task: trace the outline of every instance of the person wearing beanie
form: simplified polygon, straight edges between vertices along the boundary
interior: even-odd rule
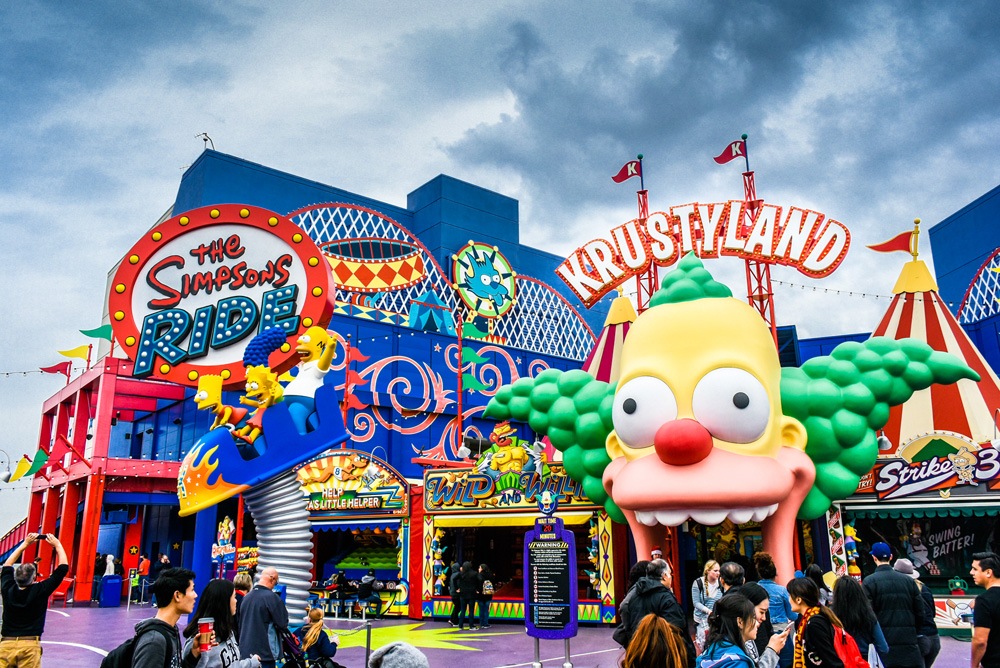
[[[368,663],[368,668],[431,668],[428,659],[422,652],[412,645],[404,642],[394,642],[378,649],[373,652]]]
[[[933,594],[928,586],[919,580],[920,574],[909,559],[898,559],[893,566],[894,570],[908,576],[914,580],[918,586],[924,603],[924,617],[918,625],[917,643],[924,660],[924,668],[931,668],[941,648],[938,629],[935,621],[936,609]]]

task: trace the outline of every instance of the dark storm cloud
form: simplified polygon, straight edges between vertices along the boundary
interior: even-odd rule
[[[914,176],[914,168],[965,144],[976,150],[970,131],[997,118],[999,57],[992,36],[998,35],[997,12],[993,4],[832,3],[757,3],[636,4],[633,20],[658,36],[651,42],[593,47],[579,66],[567,65],[550,48],[544,25],[524,20],[508,24],[506,47],[497,53],[495,67],[516,100],[517,115],[471,129],[447,150],[462,163],[488,164],[519,170],[537,207],[572,212],[606,200],[615,188],[608,177],[639,150],[645,153],[652,183],[667,187],[678,199],[717,168],[708,160],[742,132],[749,132],[751,157],[769,180],[789,189],[804,187],[816,198],[858,196],[874,202],[888,183]],[[808,146],[798,146],[775,121],[785,113],[797,116],[794,123],[808,130]],[[965,165],[957,165],[956,172],[938,181],[960,179]],[[985,161],[992,150],[985,141],[979,148]],[[552,215],[535,222],[560,223]]]

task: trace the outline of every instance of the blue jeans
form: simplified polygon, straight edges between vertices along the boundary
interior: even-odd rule
[[[373,593],[372,595],[366,598],[359,598],[359,604],[363,605],[369,603],[376,604],[376,617],[381,617],[381,612],[382,600],[379,595]]]
[[[489,613],[492,596],[481,598],[478,600],[479,612],[479,621],[480,627],[484,627],[489,626]]]

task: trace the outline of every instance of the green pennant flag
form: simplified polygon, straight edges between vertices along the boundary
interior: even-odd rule
[[[489,361],[488,359],[479,355],[476,351],[469,347],[463,345],[462,350],[462,363],[466,364],[471,362],[476,363],[483,363]]]
[[[109,323],[96,328],[87,330],[78,330],[83,334],[88,337],[108,340],[109,342],[112,341],[112,327]]]
[[[463,390],[478,390],[480,391],[492,389],[492,385],[485,384],[478,380],[474,374],[468,373],[463,373],[462,378]]]
[[[40,448],[32,460],[32,464],[22,477],[31,477],[48,463],[50,455]]]

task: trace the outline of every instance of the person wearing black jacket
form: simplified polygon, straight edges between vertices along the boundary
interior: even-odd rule
[[[933,593],[928,586],[919,580],[919,573],[909,559],[898,559],[893,567],[895,571],[899,572],[913,579],[919,587],[924,606],[924,614],[918,625],[917,631],[918,635],[917,641],[924,663],[924,668],[931,668],[941,648],[939,632],[935,622],[936,610]]]
[[[466,614],[468,613],[469,625],[472,629],[476,623],[475,610],[475,603],[477,591],[481,585],[481,579],[471,562],[467,561],[462,564],[461,569],[456,579],[457,587],[460,603],[458,623],[460,630],[464,628]]]
[[[646,577],[639,580],[633,588],[628,605],[620,610],[621,623],[612,637],[624,647],[628,647],[629,643],[639,624],[646,615],[655,614],[677,628],[685,644],[689,668],[694,668],[696,653],[688,631],[686,615],[671,590],[672,578],[669,565],[665,560],[658,559],[651,562]]]
[[[885,668],[923,668],[923,660],[917,641],[918,629],[924,618],[924,604],[918,587],[914,580],[894,570],[890,565],[892,554],[888,544],[879,542],[872,546],[871,554],[876,564],[875,572],[864,579],[862,584],[868,594],[890,650],[884,659]]]
[[[452,609],[449,622],[452,627],[458,625],[461,602],[458,592],[458,577],[460,573],[460,565],[457,560],[449,564],[447,577],[449,592],[452,603]]]
[[[836,651],[834,626],[842,628],[842,624],[833,612],[819,602],[820,595],[819,588],[811,578],[802,577],[791,580],[787,586],[792,609],[798,616],[794,646],[794,665],[806,668],[844,668],[844,664]]]

